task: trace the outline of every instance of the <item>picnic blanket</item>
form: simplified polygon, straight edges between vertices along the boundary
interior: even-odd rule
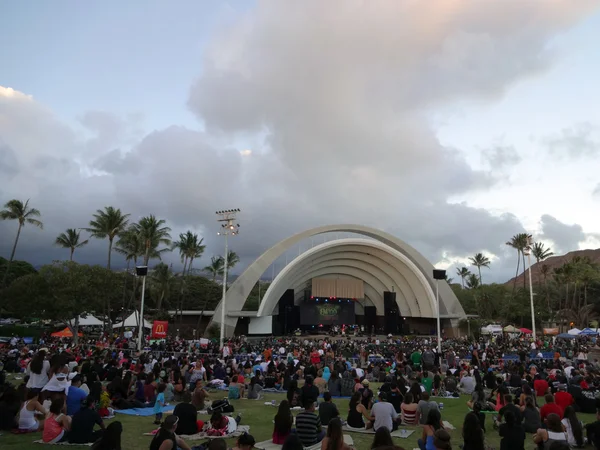
[[[36,444],[53,445],[59,445],[78,446],[91,446],[94,444],[92,443],[88,443],[80,444],[65,442],[51,443],[47,443],[40,439],[32,442]]]
[[[254,448],[258,450],[280,450],[283,446],[279,444],[275,444],[269,439],[255,444]],[[354,442],[351,436],[344,434],[343,437],[345,444],[349,446],[353,446]],[[304,447],[304,450],[319,450],[321,447],[321,442],[309,447]]]
[[[498,412],[494,410],[495,411],[481,411],[481,413],[486,414],[491,414],[489,415],[498,414]],[[473,410],[469,408],[469,411],[472,412]]]
[[[361,428],[357,428],[349,427],[348,425],[344,425],[342,428],[343,431],[365,434],[376,434],[375,430],[371,429]],[[413,434],[414,430],[402,428],[392,432],[391,435],[393,437],[403,438],[407,438]]]
[[[128,415],[135,416],[143,416],[143,417],[155,415],[153,407],[148,407],[146,408],[135,408],[129,409],[115,410],[115,413]],[[167,413],[173,411],[175,405],[167,405],[162,407],[162,413]]]
[[[223,436],[210,436],[205,433],[207,432],[200,432],[193,435],[180,435],[178,436],[187,441],[199,440],[206,439],[212,439],[223,438],[225,439],[233,437],[238,437],[244,433],[248,433],[251,427],[247,425],[238,425],[236,431],[230,434]],[[153,432],[148,433],[144,433],[145,436],[154,436],[158,430],[154,430]]]

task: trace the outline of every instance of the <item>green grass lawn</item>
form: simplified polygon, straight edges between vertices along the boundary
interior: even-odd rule
[[[237,411],[242,413],[242,424],[250,425],[250,432],[255,438],[257,442],[270,439],[273,427],[272,420],[276,412],[276,408],[264,405],[265,401],[275,400],[279,401],[284,398],[284,394],[266,394],[262,400],[243,400],[231,401]],[[119,420],[123,423],[122,450],[148,450],[151,437],[142,435],[143,433],[152,431],[154,417],[137,417],[118,415],[115,420]],[[451,432],[453,445],[456,450],[462,442],[461,431],[463,419],[468,410],[466,406],[467,397],[462,397],[458,399],[443,399],[444,406],[442,417],[457,428]],[[22,435],[13,435],[4,432],[0,438],[0,449],[32,449],[44,447],[32,444],[34,440],[41,439],[41,433]],[[486,420],[486,444],[493,448],[500,449],[500,441],[497,432],[493,430],[491,415]],[[417,440],[421,434],[421,428],[407,427],[416,430],[408,439],[394,438],[397,445],[409,450],[417,447]],[[369,450],[373,435],[351,433],[356,449],[363,450]],[[341,413],[345,417],[348,407],[348,399],[335,399]],[[593,414],[581,414],[579,418],[588,424],[596,419]],[[527,435],[526,450],[535,450],[531,435]],[[220,395],[210,393],[212,399],[218,399]],[[234,438],[227,441],[230,447],[234,445]],[[199,416],[201,420],[206,420],[209,416]],[[202,441],[194,441],[192,445],[196,445]]]

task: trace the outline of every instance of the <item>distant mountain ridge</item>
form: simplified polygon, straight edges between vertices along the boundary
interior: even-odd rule
[[[564,255],[558,255],[550,257],[536,264],[534,257],[531,257],[532,261],[531,274],[532,272],[532,281],[534,285],[543,282],[543,276],[541,273],[541,268],[544,264],[550,267],[550,273],[552,273],[554,268],[558,268],[568,261],[572,260],[573,257],[578,256],[582,258],[587,257],[593,262],[600,264],[600,249],[589,249],[572,251]],[[523,273],[521,273],[516,278],[518,286],[523,284],[523,277],[529,277],[528,270]],[[515,281],[515,276],[505,283],[507,285],[512,285]],[[521,272],[522,267],[518,268]]]

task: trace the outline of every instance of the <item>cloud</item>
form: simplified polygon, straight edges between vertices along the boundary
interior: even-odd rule
[[[442,147],[427,117],[438,107],[465,98],[491,102],[500,96],[514,83],[547,69],[553,61],[552,38],[584,17],[593,2],[554,1],[544,8],[518,1],[486,4],[464,0],[451,2],[261,2],[233,25],[221,28],[207,47],[201,73],[190,90],[188,106],[205,126],[204,132],[175,125],[141,136],[139,130],[140,118],[119,117],[102,111],[81,112],[82,133],[60,121],[51,110],[23,94],[0,95],[0,137],[5,146],[0,148],[0,167],[10,167],[14,177],[2,187],[2,198],[31,198],[32,205],[42,210],[45,230],[25,229],[16,255],[42,264],[66,255],[64,251],[51,246],[55,236],[66,228],[86,226],[94,210],[112,205],[132,214],[132,220],[151,213],[168,220],[174,235],[191,227],[205,237],[207,257],[222,253],[223,242],[217,238],[216,209],[240,208],[241,234],[230,242],[245,265],[277,241],[309,227],[335,223],[357,223],[381,228],[407,241],[436,263],[448,254],[461,258],[482,250],[504,258],[506,239],[525,228],[513,214],[500,215],[450,201],[471,192],[492,189],[497,180],[487,171],[473,169],[460,149]],[[107,242],[95,241],[74,256],[81,262],[104,262]],[[7,253],[17,228],[11,223],[0,223],[0,252]],[[240,141],[252,141],[252,157],[240,153]],[[506,157],[510,145],[489,154],[490,159]],[[504,277],[502,272],[491,271],[487,278]],[[167,261],[179,264],[176,255],[166,255]]]
[[[598,183],[594,189],[592,193],[593,196],[598,197],[600,198],[600,183]]]
[[[489,166],[493,170],[502,170],[513,166],[519,163],[522,159],[513,145],[507,145],[502,143],[498,143],[484,150],[482,155],[483,159]]]
[[[555,253],[564,253],[579,249],[579,243],[585,241],[588,237],[581,226],[577,224],[569,225],[562,222],[550,215],[542,215],[540,222],[541,232],[540,238],[545,239],[550,239],[554,244],[554,249]]]
[[[587,157],[596,157],[600,156],[600,134],[598,128],[589,123],[581,123],[568,128],[564,128],[556,135],[545,138],[542,141],[547,147],[552,155],[557,157],[577,159]]]

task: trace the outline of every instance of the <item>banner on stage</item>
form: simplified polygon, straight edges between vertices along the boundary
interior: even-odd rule
[[[168,326],[168,322],[166,321],[155,321],[153,322],[152,331],[152,338],[157,339],[162,339],[166,338],[167,334]]]

